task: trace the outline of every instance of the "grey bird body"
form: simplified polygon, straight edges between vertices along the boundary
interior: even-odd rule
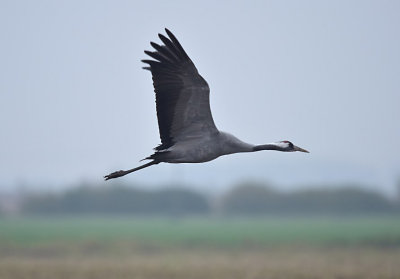
[[[174,163],[200,163],[213,160],[223,155],[225,155],[242,152],[250,152],[253,150],[254,146],[238,139],[232,135],[224,132],[218,132],[213,134],[209,134],[205,136],[193,137],[189,137],[178,142],[169,148],[158,152],[157,158],[163,162]]]
[[[224,155],[243,152],[251,152],[263,150],[275,150],[289,152],[296,151],[309,152],[294,145],[288,141],[283,141],[261,145],[253,145],[242,141],[230,134],[218,130],[215,124],[211,113],[209,100],[210,90],[208,84],[198,72],[194,64],[176,38],[169,30],[165,29],[169,39],[159,33],[159,37],[164,45],[160,45],[150,42],[156,52],[145,51],[145,53],[155,60],[141,60],[148,65],[144,69],[149,70],[152,75],[154,89],[156,96],[156,108],[161,144],[155,148],[155,152],[147,158],[150,162],[136,168],[125,171],[117,171],[105,176],[106,180],[119,177],[146,167],[163,162],[170,163],[200,163],[210,161]]]

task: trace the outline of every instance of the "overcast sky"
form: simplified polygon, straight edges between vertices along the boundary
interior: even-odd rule
[[[157,34],[167,27],[175,34],[211,87],[211,107],[217,127],[249,142],[258,143],[287,140],[309,150],[311,154],[267,152],[226,156],[205,164],[183,165],[161,164],[121,178],[121,182],[137,182],[153,185],[168,183],[188,183],[217,191],[234,182],[246,180],[268,181],[286,189],[321,183],[356,183],[391,194],[400,175],[400,1],[148,1],[0,1],[0,129],[0,189],[11,189],[23,184],[27,187],[64,187],[81,182],[102,182],[102,176],[112,171],[137,166],[139,160],[151,154],[159,140],[153,90],[150,73],[141,69],[144,49],[150,49],[149,41],[158,41]]]

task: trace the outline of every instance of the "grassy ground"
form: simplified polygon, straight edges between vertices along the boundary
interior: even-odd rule
[[[398,217],[352,218],[272,218],[248,220],[244,219],[149,219],[109,218],[0,219],[0,278],[97,278],[234,278],[400,278],[400,222]]]

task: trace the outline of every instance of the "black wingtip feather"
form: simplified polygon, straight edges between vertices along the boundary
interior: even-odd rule
[[[176,38],[173,34],[169,29],[165,28],[165,30],[167,34],[171,39],[173,38],[177,39]]]
[[[182,53],[172,41],[168,38],[161,34],[159,34],[159,37],[161,40],[169,50],[170,51],[175,55],[181,59],[185,59],[186,57],[182,55]]]
[[[158,34],[159,37],[164,44],[168,44],[165,42],[169,41],[167,42],[171,42],[167,37],[162,34]]]
[[[188,59],[189,59],[189,58],[182,46],[178,40],[173,33],[166,28],[165,29],[167,34],[174,45],[178,50],[180,52]]]
[[[166,57],[167,58],[171,61],[179,62],[179,60],[177,56],[171,51],[170,52],[166,46],[161,46],[153,42],[151,42],[152,47],[158,51],[161,55]]]
[[[150,55],[148,56],[155,58],[153,56],[153,52],[146,50],[143,52],[148,55]]]
[[[161,46],[154,42],[150,42],[150,44],[153,48],[157,49],[157,47],[161,47]]]
[[[144,51],[145,53],[146,54],[153,58],[154,59],[158,60],[158,61],[166,63],[169,63],[174,62],[167,56],[166,56],[159,52]]]

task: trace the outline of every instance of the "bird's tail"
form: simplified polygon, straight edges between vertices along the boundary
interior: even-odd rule
[[[109,174],[103,177],[107,180],[117,178],[125,175],[136,171],[159,163],[159,161],[154,160],[150,162],[135,168],[129,170],[123,171],[125,170],[120,170]]]

